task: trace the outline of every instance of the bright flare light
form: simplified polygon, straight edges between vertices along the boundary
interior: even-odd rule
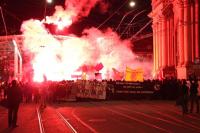
[[[119,71],[124,71],[127,65],[132,68],[138,67],[142,67],[146,72],[148,68],[151,73],[151,67],[146,68],[146,66],[151,66],[152,63],[147,62],[141,63],[136,60],[135,56],[132,51],[131,47],[132,43],[128,40],[121,40],[117,33],[114,32],[109,28],[103,31],[96,28],[88,28],[83,31],[81,36],[72,35],[63,37],[57,37],[48,32],[44,24],[45,23],[52,24],[56,24],[59,29],[67,28],[74,22],[83,17],[88,15],[97,2],[101,2],[101,0],[66,0],[66,7],[56,6],[55,8],[56,12],[51,16],[47,16],[45,20],[42,21],[33,19],[23,22],[21,29],[23,33],[24,37],[23,45],[25,50],[30,58],[30,64],[33,69],[33,77],[34,81],[40,82],[44,81],[44,75],[47,80],[57,81],[73,79],[71,75],[75,75],[78,77],[77,73],[83,73],[87,74],[87,79],[95,80],[95,73],[101,73],[104,79],[113,79],[111,76],[113,72],[113,67]],[[99,70],[95,69],[95,65],[99,66]],[[133,1],[131,5],[136,5]]]
[[[134,7],[135,6],[135,2],[133,1],[132,0],[129,4],[130,7]]]
[[[46,0],[48,4],[49,3],[52,3],[52,0]]]
[[[60,20],[56,22],[56,24],[59,30],[62,30],[66,27],[72,24],[72,21],[70,20],[68,20],[64,22],[61,20]]]

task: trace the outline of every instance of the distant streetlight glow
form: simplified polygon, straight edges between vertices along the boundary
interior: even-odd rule
[[[134,7],[135,6],[135,2],[133,1],[132,0],[129,4],[130,7]]]
[[[52,3],[52,0],[46,0],[48,4],[49,3]]]

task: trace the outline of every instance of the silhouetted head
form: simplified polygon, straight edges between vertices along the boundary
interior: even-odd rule
[[[182,82],[183,85],[186,85],[187,83],[185,79],[183,79]]]
[[[195,83],[198,83],[198,79],[196,77],[194,80]]]
[[[11,86],[16,86],[17,82],[16,80],[12,80],[11,84],[13,85]]]

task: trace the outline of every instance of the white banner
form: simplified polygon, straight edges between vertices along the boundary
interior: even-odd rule
[[[90,81],[77,81],[78,85],[77,97],[84,98],[98,99],[102,99],[102,100],[106,99],[106,88],[107,84],[106,82]]]

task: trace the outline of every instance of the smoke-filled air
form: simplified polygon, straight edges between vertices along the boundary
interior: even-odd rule
[[[114,79],[113,74],[113,70],[123,73],[126,69],[127,66],[133,68],[142,68],[144,71],[144,75],[149,75],[151,72],[151,63],[147,62],[142,63],[137,60],[131,48],[132,43],[128,40],[121,40],[117,33],[116,33],[109,27],[102,31],[94,27],[92,28],[83,30],[82,36],[78,37],[72,34],[64,36],[60,36],[52,35],[45,27],[44,23],[52,23],[57,25],[61,28],[70,26],[73,22],[79,21],[80,18],[88,16],[91,10],[95,5],[100,3],[102,0],[67,0],[65,7],[57,6],[55,8],[55,12],[52,16],[48,16],[44,19],[40,21],[40,20],[31,19],[31,20],[24,21],[21,27],[21,30],[24,36],[24,48],[26,52],[30,58],[30,64],[33,70],[33,80],[40,82],[45,79],[54,81],[69,80],[76,78],[95,79],[96,74],[101,74],[102,79]]]

